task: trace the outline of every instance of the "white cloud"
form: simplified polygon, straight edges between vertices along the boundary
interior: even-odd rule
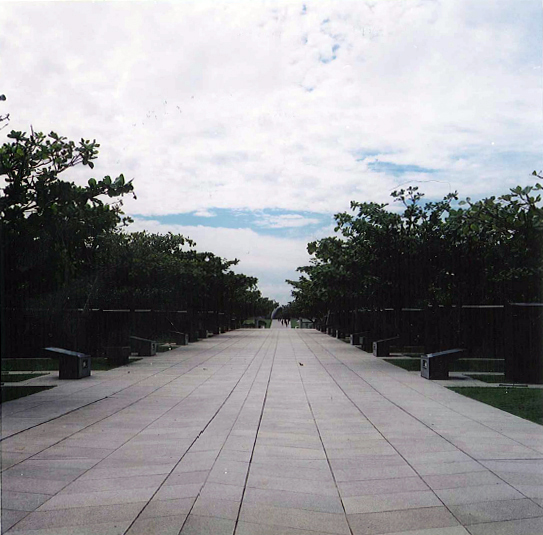
[[[355,162],[357,150],[384,154],[388,161],[437,169],[444,184],[432,183],[427,188],[438,195],[459,188],[463,194],[494,193],[528,177],[539,161],[542,146],[540,46],[541,6],[535,0],[490,2],[420,0],[416,2],[309,2],[305,15],[299,2],[58,3],[6,4],[2,5],[2,71],[11,73],[2,86],[15,128],[55,129],[72,137],[96,137],[102,144],[102,155],[95,172],[134,177],[139,201],[125,204],[129,212],[151,215],[229,208],[306,210],[327,213],[345,209],[351,199],[384,201],[399,180],[391,174],[373,172],[364,161]]]
[[[200,217],[211,218],[216,217],[216,214],[210,210],[202,209],[203,210],[199,210],[195,211],[193,215]]]
[[[258,226],[270,228],[294,228],[317,224],[321,221],[315,218],[311,218],[305,217],[299,214],[286,214],[278,215],[262,214],[256,222]]]

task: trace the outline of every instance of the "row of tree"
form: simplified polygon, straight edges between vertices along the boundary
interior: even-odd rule
[[[54,133],[46,135],[32,131],[28,133],[12,131],[0,149],[0,175],[5,181],[0,196],[0,235],[4,310],[83,308],[147,308],[163,310],[219,311],[241,319],[255,315],[267,315],[277,306],[276,302],[262,296],[257,287],[258,279],[231,271],[237,260],[226,260],[208,252],[198,252],[193,241],[181,235],[161,235],[144,232],[128,233],[126,227],[132,221],[122,212],[122,197],[135,194],[133,184],[121,175],[115,178],[107,176],[100,180],[91,177],[84,187],[62,178],[67,171],[79,165],[93,169],[99,146],[97,142],[83,139],[76,143]]]
[[[313,256],[310,265],[297,268],[301,274],[298,281],[286,281],[293,286],[294,301],[289,305],[293,314],[316,318],[322,317],[330,311],[360,309],[399,308],[432,305],[473,304],[501,304],[509,302],[541,302],[543,274],[543,209],[541,205],[541,183],[532,186],[512,188],[508,194],[475,201],[468,198],[460,202],[456,192],[437,202],[423,202],[423,194],[414,186],[391,193],[400,210],[386,204],[351,202],[351,212],[335,214],[337,235],[309,243],[308,252]],[[543,178],[534,171],[536,178]]]

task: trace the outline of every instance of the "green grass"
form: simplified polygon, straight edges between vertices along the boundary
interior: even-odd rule
[[[498,387],[450,387],[450,389],[463,395],[482,402],[536,423],[543,425],[543,389],[518,388]]]
[[[2,403],[31,395],[41,391],[50,389],[55,387],[53,386],[14,386],[10,387],[3,387],[1,394],[1,403]]]
[[[504,365],[504,361],[497,359],[459,359],[451,364],[451,371],[466,372],[490,372],[503,373]],[[382,359],[384,360],[409,371],[416,371],[420,370],[420,358],[413,357],[415,358],[406,358]]]
[[[21,382],[32,378],[41,376],[48,375],[47,373],[13,373],[5,372],[0,375],[0,382]]]
[[[404,369],[408,371],[420,371],[420,358],[398,359],[400,358],[394,359],[386,359],[385,357],[385,361],[395,365]]]
[[[505,381],[505,376],[502,374],[493,375],[491,374],[466,374],[469,378],[475,379],[488,383],[504,383]]]
[[[1,372],[18,371],[58,371],[58,360],[54,359],[40,358],[34,359],[3,359],[1,363]],[[110,363],[107,358],[92,358],[91,365],[92,370],[108,370],[118,367],[118,365]],[[140,358],[130,358],[130,363],[140,360]]]

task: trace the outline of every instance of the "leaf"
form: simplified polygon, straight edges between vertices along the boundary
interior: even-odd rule
[[[91,177],[88,181],[89,186],[91,187],[95,187],[97,186],[97,182],[96,179],[92,178]]]

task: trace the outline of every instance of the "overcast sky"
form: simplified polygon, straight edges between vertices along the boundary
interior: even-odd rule
[[[391,191],[400,186],[417,185],[433,199],[454,191],[473,198],[504,193],[510,186],[532,183],[531,171],[542,169],[542,9],[540,0],[417,0],[275,2],[199,0],[195,2],[17,2],[0,4],[0,92],[8,96],[0,111],[11,114],[11,129],[53,131],[73,139],[94,138],[101,143],[100,155],[93,173],[86,168],[64,178],[78,180],[122,173],[134,182],[138,200],[126,200],[125,211],[136,220],[131,229],[181,233],[195,239],[200,249],[240,260],[239,271],[259,277],[261,292],[284,303],[290,301],[290,288],[283,279],[296,277],[295,268],[308,262],[306,242],[332,233],[334,213],[348,209],[350,200],[387,202]]]

